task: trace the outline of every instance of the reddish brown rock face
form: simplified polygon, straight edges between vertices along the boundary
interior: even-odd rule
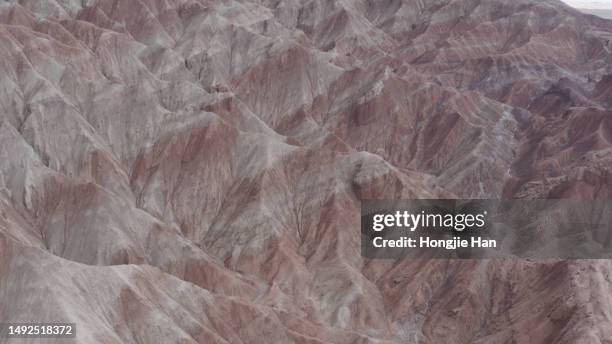
[[[556,0],[299,1],[236,0],[29,0],[1,2],[0,16],[0,322],[37,321],[75,321],[79,343],[603,343],[612,338],[611,264],[607,261],[371,261],[360,256],[359,212],[361,199],[464,198],[611,198],[612,186],[612,22],[580,14]]]

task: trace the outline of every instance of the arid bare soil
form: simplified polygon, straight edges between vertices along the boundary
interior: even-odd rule
[[[367,260],[360,256],[360,199],[461,198],[563,198],[604,199],[612,196],[612,21],[582,14],[556,0],[24,0],[0,2],[0,322],[76,322],[78,343],[607,343],[612,337],[612,263],[608,261],[444,260]],[[75,340],[0,339],[8,343],[69,343]]]

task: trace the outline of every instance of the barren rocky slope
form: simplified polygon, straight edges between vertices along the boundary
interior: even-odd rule
[[[612,263],[605,261],[366,261],[359,252],[359,200],[377,198],[611,198],[612,190],[612,22],[583,15],[555,0],[221,0],[8,0],[0,4],[0,321],[76,321],[79,343],[607,343],[612,337]]]

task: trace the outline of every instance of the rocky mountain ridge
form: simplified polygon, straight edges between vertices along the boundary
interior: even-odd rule
[[[417,1],[315,0],[87,0],[20,0],[0,3],[0,322],[35,321],[69,321],[77,323],[78,343],[603,343],[612,336],[611,266],[608,261],[564,261],[534,262],[519,260],[463,261],[430,260],[370,261],[359,256],[359,200],[366,199],[439,198],[568,198],[601,199],[611,197],[612,135],[612,22],[582,14],[556,0],[421,0]]]

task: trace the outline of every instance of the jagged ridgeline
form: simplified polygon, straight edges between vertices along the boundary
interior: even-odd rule
[[[360,256],[360,201],[369,199],[544,198],[610,198],[612,161],[612,22],[581,13],[555,0],[223,0],[19,0],[0,3],[0,322],[75,322],[78,343],[558,343],[603,342],[611,337],[610,261],[442,260],[370,260]]]

